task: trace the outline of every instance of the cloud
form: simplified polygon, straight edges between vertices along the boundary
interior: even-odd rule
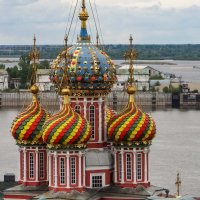
[[[182,0],[180,5],[179,0],[122,0],[96,0],[96,4],[98,5],[98,12],[105,43],[128,43],[128,37],[131,32],[134,36],[134,42],[137,43],[190,43],[200,43],[200,30],[199,26],[200,14],[200,0]],[[56,0],[56,4],[54,0],[0,0],[0,11],[1,15],[0,20],[0,24],[1,28],[0,33],[0,44],[31,44],[33,35],[35,33],[37,34],[39,44],[62,44],[66,27],[70,8],[71,0]],[[79,32],[80,26],[79,19],[77,22],[78,10],[77,10],[70,34],[70,41],[75,41],[76,36]],[[93,40],[95,40],[95,27],[89,4],[88,7],[88,11],[90,15],[90,29],[88,25],[88,31],[93,33]],[[73,1],[73,4],[71,14],[75,6],[76,1]]]

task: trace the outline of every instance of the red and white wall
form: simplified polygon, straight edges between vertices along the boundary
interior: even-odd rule
[[[85,190],[85,154],[83,150],[65,150],[61,151],[57,150],[54,151],[50,150],[48,154],[49,174],[49,188],[50,190],[54,190],[54,192],[61,191],[69,192],[73,190],[76,190],[80,192]]]
[[[20,158],[20,175],[19,182],[20,184],[24,184],[26,186],[37,186],[43,184],[47,184],[48,179],[47,174],[47,155],[46,148],[38,146],[21,146],[20,148],[19,146]]]
[[[114,147],[114,152],[113,150],[114,158],[114,183],[121,186],[122,187],[137,187],[138,185],[142,185],[146,187],[150,186],[149,177],[149,147],[141,148],[134,148],[126,147],[128,148],[122,147]]]
[[[92,131],[90,140],[89,141],[87,145],[88,148],[103,148],[107,146],[107,137],[106,118],[106,111],[105,98],[103,97],[78,97],[76,98],[71,98],[71,104],[72,108],[77,111],[85,118],[90,122]],[[78,110],[79,107],[79,112]]]

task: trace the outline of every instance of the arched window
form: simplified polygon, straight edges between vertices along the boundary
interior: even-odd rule
[[[93,106],[90,106],[89,111],[89,120],[91,127],[91,138],[94,139],[95,139],[95,106],[91,105]]]
[[[137,159],[136,163],[137,167],[137,180],[142,180],[142,154],[140,153],[137,154]]]
[[[131,154],[127,154],[126,157],[126,176],[127,180],[131,180],[132,178],[132,171],[131,158]]]
[[[25,178],[24,177],[24,154],[22,150],[21,152],[21,179]]]
[[[34,178],[34,153],[30,152],[29,155],[29,178],[32,179]]]
[[[39,155],[39,174],[40,178],[44,178],[44,152],[40,152]]]
[[[119,180],[121,180],[122,176],[122,155],[123,154],[119,153],[119,166],[118,164],[119,168]]]
[[[74,109],[75,111],[76,112],[80,114],[81,113],[81,109],[80,105],[76,105]]]
[[[76,184],[76,157],[71,157],[71,158],[70,161],[71,159],[70,165],[71,163],[71,184]]]
[[[65,184],[65,160],[62,156],[60,159],[60,184]]]

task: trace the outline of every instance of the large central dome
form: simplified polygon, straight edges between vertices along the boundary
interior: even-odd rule
[[[63,50],[57,57],[54,62],[52,67],[51,78],[57,88],[61,90],[66,81],[69,86],[74,96],[78,96],[85,95],[83,96],[96,95],[105,95],[109,92],[113,85],[116,81],[116,72],[114,64],[107,54],[103,51],[96,45],[92,44],[90,40],[90,36],[88,35],[86,26],[86,22],[89,16],[86,10],[85,6],[83,6],[81,11],[79,17],[81,21],[81,31],[76,44],[68,49]],[[68,72],[68,77],[63,77],[64,72],[66,69]]]

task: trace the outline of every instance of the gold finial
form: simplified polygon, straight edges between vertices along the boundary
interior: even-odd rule
[[[79,14],[79,18],[81,21],[81,31],[80,38],[77,39],[80,40],[89,40],[90,42],[90,37],[87,33],[87,26],[86,21],[88,20],[89,16],[86,8],[85,1],[86,0],[82,0],[82,9],[80,13]]]
[[[136,56],[138,55],[137,53],[133,48],[133,39],[131,34],[130,37],[129,42],[130,40],[130,45],[129,50],[125,53],[124,58],[125,56],[125,60],[129,59],[130,65],[129,70],[129,74],[130,76],[128,82],[132,87],[134,80],[134,75],[133,60],[138,57]]]
[[[85,9],[86,8],[85,4],[85,0],[82,0],[82,8]]]
[[[180,196],[181,185],[181,181],[179,171],[177,174],[177,178],[175,183],[177,190],[176,194],[176,198],[179,198]]]
[[[33,40],[34,42],[32,50],[29,55],[30,58],[32,62],[32,68],[31,81],[31,85],[34,85],[36,83],[37,69],[37,62],[39,59],[39,52],[36,47],[36,37],[34,33],[34,37]]]
[[[133,39],[131,34],[130,36],[130,40],[129,38],[130,44],[129,50],[125,53],[124,58],[125,56],[125,60],[129,59],[130,66],[129,69],[129,77],[128,82],[127,93],[130,95],[129,102],[133,102],[134,101],[134,97],[133,94],[135,94],[136,90],[135,86],[133,85],[134,81],[134,73],[133,60],[137,57],[137,53],[133,48]]]
[[[64,104],[68,104],[69,103],[69,99],[70,91],[68,87],[63,89],[62,90],[62,94],[64,97]]]

